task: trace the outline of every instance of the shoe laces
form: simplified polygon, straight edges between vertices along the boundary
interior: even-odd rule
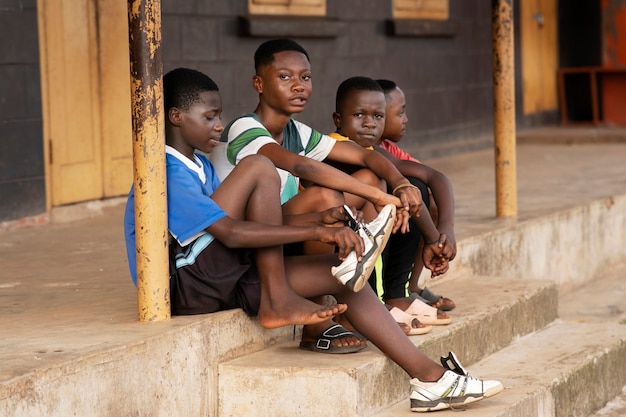
[[[347,205],[343,205],[344,209],[348,217],[348,222],[347,220],[346,225],[356,232],[358,233],[360,229],[372,243],[375,244],[375,239],[373,235],[370,231],[365,225],[364,223],[358,221],[353,215],[350,209]]]
[[[461,411],[466,411],[467,408],[464,406],[457,406],[452,403],[453,394],[460,383],[460,380],[463,379],[463,385],[458,393],[462,395],[465,391],[467,387],[469,377],[461,376],[463,375],[458,375],[453,383],[450,388],[450,394],[448,397],[448,408],[452,411],[458,412]]]
[[[460,392],[462,394],[466,391],[469,380],[474,378],[470,376],[466,370],[460,363],[454,353],[450,351],[446,357],[442,356],[440,359],[442,366],[446,369],[458,375],[451,387],[449,392],[453,393],[458,386],[462,377],[463,379],[463,386]],[[457,407],[452,404],[452,395],[448,396],[449,409],[453,411],[465,411],[467,407]]]

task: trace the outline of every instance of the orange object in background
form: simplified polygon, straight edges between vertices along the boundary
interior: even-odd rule
[[[626,72],[626,57],[626,0],[602,0],[601,4],[602,10],[602,67],[608,69],[623,70],[603,73],[599,80],[599,88],[601,97],[602,119],[605,124],[626,125]]]

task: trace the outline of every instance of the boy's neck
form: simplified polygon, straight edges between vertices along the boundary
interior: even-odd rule
[[[178,143],[174,141],[166,141],[166,145],[175,150],[187,158],[193,161],[194,159],[195,148],[188,146],[180,146],[180,143]]]
[[[277,112],[264,108],[259,105],[254,112],[257,116],[263,125],[278,143],[282,143],[284,129],[291,118],[291,115],[277,113]]]

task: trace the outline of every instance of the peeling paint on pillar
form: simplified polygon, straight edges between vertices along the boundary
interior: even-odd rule
[[[138,301],[139,321],[161,321],[171,318],[170,307],[168,246],[165,158],[165,138],[163,102],[161,44],[161,25],[160,2],[147,0],[128,0],[130,59],[130,78],[133,133],[133,154],[135,201]]]
[[[511,0],[492,0],[492,31],[493,65],[494,122],[495,161],[496,179],[496,217],[509,217],[517,215],[516,155],[515,108],[514,57],[513,4]]]

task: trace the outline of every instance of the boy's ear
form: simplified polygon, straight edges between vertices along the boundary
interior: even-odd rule
[[[337,112],[333,112],[332,118],[335,125],[336,129],[340,129],[341,127],[341,115]]]
[[[254,88],[256,92],[260,94],[263,90],[262,81],[261,77],[258,75],[254,75],[252,79],[253,88]]]
[[[167,116],[170,123],[175,126],[180,126],[181,122],[182,122],[183,116],[182,112],[177,108],[176,107],[172,107],[168,112]]]

